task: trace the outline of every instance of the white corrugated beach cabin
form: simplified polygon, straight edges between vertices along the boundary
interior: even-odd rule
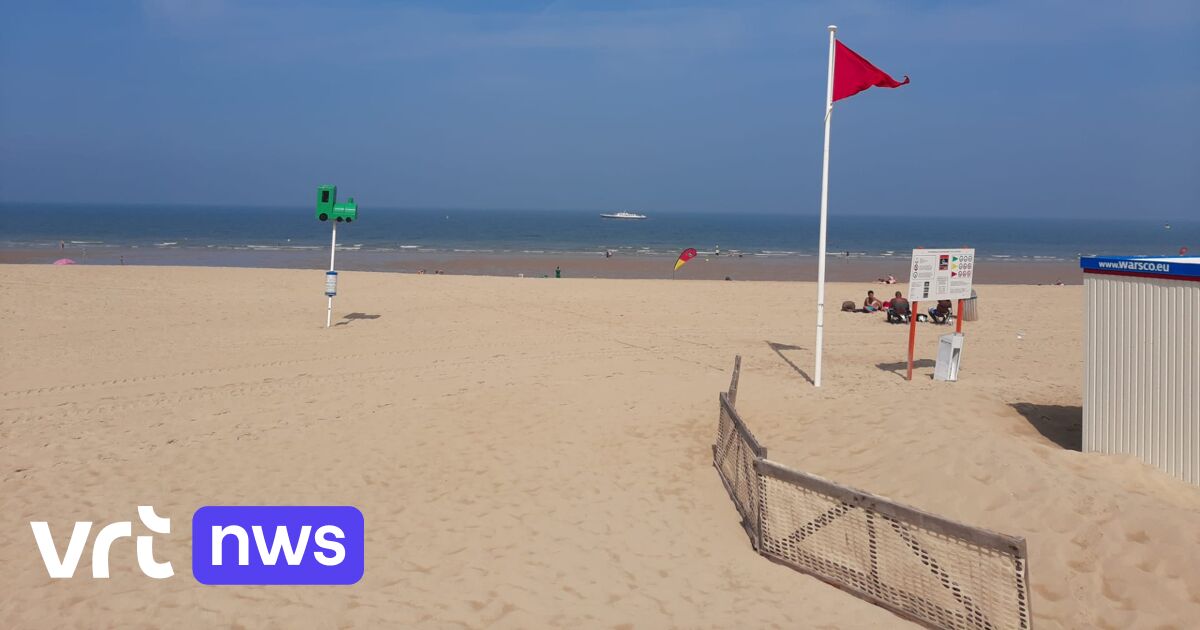
[[[1081,259],[1085,288],[1085,355],[1082,436],[1084,452],[1129,453],[1187,482],[1200,486],[1200,257],[1086,257]]]

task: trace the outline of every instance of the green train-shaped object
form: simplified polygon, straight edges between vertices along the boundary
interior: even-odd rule
[[[352,196],[344,203],[337,203],[337,187],[333,185],[322,185],[318,187],[316,218],[321,221],[332,220],[349,223],[357,219],[357,206]]]

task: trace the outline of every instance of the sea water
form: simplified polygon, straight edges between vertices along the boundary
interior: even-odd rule
[[[817,253],[818,217],[804,214],[765,214],[748,210],[716,213],[650,212],[647,220],[617,220],[600,218],[600,211],[546,210],[465,210],[376,208],[363,204],[358,222],[339,225],[339,247],[348,250],[479,254],[604,253],[607,249],[627,255],[666,255],[692,246],[704,253],[717,251],[762,257],[807,257]],[[314,209],[213,206],[96,205],[0,203],[0,249],[57,248],[61,241],[73,248],[133,247],[178,250],[183,261],[189,250],[219,250],[235,256],[238,251],[267,257],[271,252],[327,249],[331,225],[316,219]],[[1182,245],[1200,253],[1200,222],[1156,219],[964,218],[953,216],[834,216],[829,220],[828,249],[831,254],[859,257],[907,257],[913,247],[975,247],[980,259],[1067,261],[1091,254],[1177,255]]]

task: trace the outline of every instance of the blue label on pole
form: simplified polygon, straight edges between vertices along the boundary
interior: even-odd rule
[[[325,294],[329,297],[335,297],[337,290],[337,278],[338,272],[334,271],[327,271],[326,275]]]

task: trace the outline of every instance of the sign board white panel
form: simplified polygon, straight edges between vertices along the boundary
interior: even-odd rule
[[[912,254],[908,297],[909,301],[953,300],[969,298],[971,293],[975,256],[975,250],[971,248],[961,249],[915,249]]]

